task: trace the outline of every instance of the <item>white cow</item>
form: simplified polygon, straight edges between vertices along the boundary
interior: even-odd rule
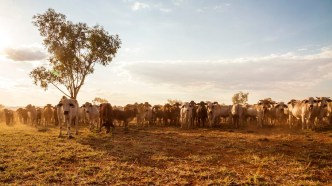
[[[231,110],[233,125],[236,127],[234,128],[239,128],[239,126],[240,126],[242,122],[243,112],[244,110],[241,104],[235,103],[237,104],[233,104]]]
[[[69,99],[64,96],[63,96],[59,102],[57,106],[57,114],[59,122],[60,127],[60,131],[59,136],[60,138],[62,135],[62,125],[66,125],[67,127],[67,132],[68,138],[72,138],[71,131],[70,131],[72,126],[75,125],[76,135],[78,134],[78,108],[79,108],[77,100],[73,99]]]
[[[220,116],[221,118],[222,109],[221,105],[216,102],[207,102],[208,119],[210,126],[211,127],[212,127],[220,123],[220,118],[221,120]]]
[[[243,108],[244,109],[243,113],[243,117],[245,121],[246,120],[248,124],[252,122],[253,120],[253,122],[257,122],[258,111],[257,110],[257,104],[252,105],[246,104],[245,104]]]
[[[271,118],[275,120],[275,123],[281,124],[286,122],[287,118],[286,111],[284,110],[288,108],[288,106],[283,102],[277,102],[279,103],[275,104],[273,108],[274,108],[274,113],[272,113],[272,116],[275,118]]]
[[[95,105],[90,104],[92,103],[86,102],[82,107],[86,115],[86,119],[90,126],[90,130],[91,130],[96,127],[97,127],[98,130],[101,131],[101,128],[99,120],[99,108]]]
[[[302,130],[306,129],[305,128],[309,129],[310,125],[314,125],[314,121],[318,113],[317,101],[312,97],[308,97],[310,98],[301,101],[295,100],[290,100],[292,101],[288,102],[289,114],[289,123],[290,129],[294,123],[294,119],[295,117],[298,121],[299,120],[301,119],[302,125]]]
[[[192,127],[193,125],[193,109],[191,105],[187,102],[185,102],[182,106],[181,108],[180,115],[181,128],[187,127],[188,128]]]

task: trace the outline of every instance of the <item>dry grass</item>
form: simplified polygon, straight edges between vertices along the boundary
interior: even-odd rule
[[[93,133],[82,127],[79,135],[73,139],[57,138],[58,129],[54,128],[46,129],[38,129],[23,125],[8,127],[1,123],[0,128],[0,185],[139,185],[330,185],[332,178],[332,131],[318,132],[290,130],[279,128],[253,129],[246,129],[230,131],[222,129],[204,129],[184,130],[177,128],[160,127],[156,128],[141,128],[132,126],[128,132],[118,127],[113,136],[102,134]]]

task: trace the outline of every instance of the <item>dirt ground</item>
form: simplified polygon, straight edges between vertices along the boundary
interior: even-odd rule
[[[303,131],[296,129],[291,130],[286,127],[275,127],[259,128],[252,126],[241,129],[232,129],[228,127],[191,129],[187,130],[175,127],[138,127],[132,124],[127,131],[119,126],[112,135],[103,133],[90,132],[86,127],[81,127],[78,135],[74,139],[58,138],[59,129],[54,127],[48,128],[37,128],[25,125],[17,124],[10,126],[0,123],[0,185],[332,185],[332,130],[318,131]]]

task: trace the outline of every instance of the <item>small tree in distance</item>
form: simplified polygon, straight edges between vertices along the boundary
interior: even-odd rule
[[[173,104],[178,103],[182,105],[184,103],[180,100],[174,99],[167,99],[167,103],[172,104],[170,105],[175,105]]]
[[[233,95],[232,100],[233,104],[244,104],[248,101],[248,97],[249,93],[244,93],[241,91]]]
[[[102,98],[96,97],[96,99],[95,97],[93,101],[92,99],[93,104],[97,104],[108,103],[108,101],[107,100]]]
[[[79,23],[75,24],[66,20],[66,16],[52,9],[48,9],[44,14],[38,14],[33,17],[33,24],[38,27],[41,36],[44,37],[43,43],[50,55],[48,66],[41,66],[34,69],[30,72],[30,76],[33,80],[34,84],[46,90],[51,83],[53,85],[59,90],[68,97],[76,99],[79,92],[85,80],[86,76],[93,73],[95,64],[100,64],[104,66],[109,65],[120,47],[121,41],[117,35],[110,35],[100,26],[89,27],[84,23]],[[67,92],[63,90],[65,88]]]

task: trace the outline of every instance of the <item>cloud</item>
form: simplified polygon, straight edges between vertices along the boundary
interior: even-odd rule
[[[137,2],[136,2],[132,5],[131,9],[132,7],[132,10],[137,11],[141,9],[151,8],[150,7],[150,5],[145,3]]]
[[[184,4],[182,3],[186,0],[173,0],[173,4],[176,6],[180,6],[182,4]]]
[[[332,48],[322,48],[319,53],[308,55],[297,55],[291,52],[283,54],[274,54],[267,56],[252,58],[241,58],[224,60],[208,61],[168,61],[150,62],[152,61],[131,63],[124,66],[124,69],[135,79],[157,85],[164,85],[179,89],[196,90],[208,89],[225,90],[274,90],[279,91],[297,89],[308,89],[313,87],[323,80],[331,80],[332,62]]]
[[[38,48],[31,46],[26,46],[28,47],[10,48],[6,48],[4,51],[5,56],[9,59],[13,60],[14,61],[36,61],[45,59],[47,56],[47,54],[45,52]]]

